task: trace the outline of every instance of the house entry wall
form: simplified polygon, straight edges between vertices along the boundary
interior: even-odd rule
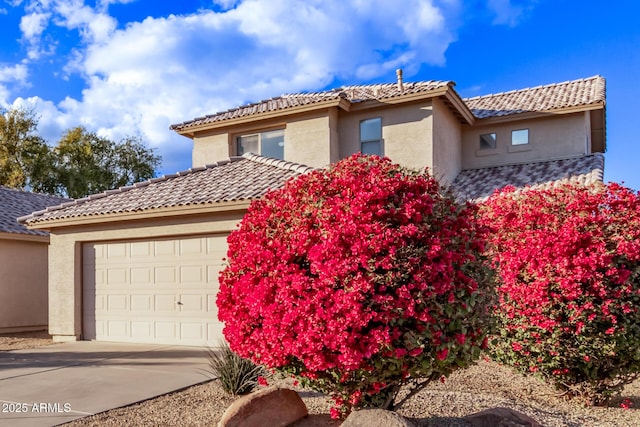
[[[189,345],[216,345],[222,337],[222,325],[217,319],[216,295],[218,290],[218,273],[223,267],[223,259],[227,252],[226,234],[206,236],[128,241],[85,243],[83,249],[83,339],[103,341]]]

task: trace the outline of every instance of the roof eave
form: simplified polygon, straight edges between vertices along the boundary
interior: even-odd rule
[[[446,92],[445,97],[460,115],[463,120],[466,124],[473,125],[476,119],[472,112],[468,107],[462,98],[458,95],[456,91],[452,89]]]
[[[148,209],[133,211],[69,217],[53,219],[38,220],[37,217],[26,223],[27,228],[49,231],[58,228],[111,223],[147,219],[154,219],[180,216],[184,218],[187,215],[195,215],[239,211],[245,211],[249,207],[251,200],[245,200],[176,206]]]
[[[48,235],[45,236],[41,235],[30,234],[24,233],[16,233],[0,232],[0,240],[26,241],[30,242],[34,242],[49,243],[50,239]]]
[[[187,126],[183,128],[171,128],[180,135],[190,138],[194,138],[196,133],[204,131],[214,130],[252,122],[259,120],[264,120],[313,111],[325,109],[333,107],[339,107],[348,111],[350,107],[350,102],[342,98],[336,98],[334,99],[297,106],[259,113],[197,125],[193,126]]]

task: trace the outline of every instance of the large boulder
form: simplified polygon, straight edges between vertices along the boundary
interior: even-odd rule
[[[371,408],[369,409],[363,409],[354,411],[346,418],[341,427],[415,427],[414,423],[394,412],[375,408]]]
[[[227,408],[217,427],[262,427],[266,426],[285,427],[308,415],[308,410],[298,393],[291,389],[276,387],[270,387],[250,394],[240,398]]]
[[[474,427],[542,427],[541,424],[524,414],[509,408],[497,407],[463,417],[463,419]]]

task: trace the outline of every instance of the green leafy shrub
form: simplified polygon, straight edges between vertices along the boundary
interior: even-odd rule
[[[487,263],[484,257],[484,231],[476,221],[476,208],[471,205],[459,205],[428,175],[410,171],[379,157],[354,155],[325,170],[318,170],[288,182],[283,189],[271,192],[262,199],[252,203],[239,228],[229,236],[228,265],[220,275],[220,290],[217,300],[219,319],[225,322],[224,333],[232,348],[240,354],[266,366],[297,377],[302,383],[332,396],[337,406],[331,410],[334,417],[344,416],[354,407],[365,406],[396,407],[404,401],[396,401],[397,392],[408,383],[415,391],[459,368],[473,363],[486,343],[488,306],[492,300]]]
[[[636,378],[640,370],[640,195],[617,184],[589,187],[567,184],[555,188],[517,192],[511,188],[494,195],[484,204],[482,210],[484,221],[492,228],[489,249],[494,259],[500,279],[498,290],[500,300],[497,315],[500,332],[491,345],[492,356],[498,361],[511,365],[524,372],[537,373],[568,396],[579,398],[590,404],[602,404]]]
[[[258,384],[258,378],[264,374],[263,367],[255,364],[251,360],[240,357],[237,353],[233,352],[229,346],[225,341],[221,341],[218,348],[209,348],[208,351],[210,370],[214,377],[219,380],[224,391],[232,395],[240,395],[247,394],[253,391]]]

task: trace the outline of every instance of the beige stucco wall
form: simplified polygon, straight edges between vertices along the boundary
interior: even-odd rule
[[[339,160],[337,119],[338,119],[337,107],[330,108],[249,123],[241,124],[227,128],[222,131],[214,131],[198,134],[193,138],[192,166],[197,167],[223,160],[231,156],[236,155],[234,143],[235,137],[240,135],[277,129],[285,129],[285,141],[284,152],[285,160],[315,167],[322,167]]]
[[[47,262],[48,242],[28,241],[0,238],[0,300],[2,304],[0,311],[0,332],[10,332],[28,330],[45,330],[47,323]]]
[[[292,117],[287,121],[285,131],[285,144],[284,148],[285,160],[314,167],[324,167],[338,160],[337,139],[337,112],[335,107],[331,109]]]
[[[462,138],[462,169],[470,169],[507,164],[523,163],[533,161],[564,158],[585,154],[588,136],[584,113],[580,112],[575,114],[552,115],[542,118],[483,125],[480,121],[473,127],[464,126]],[[529,145],[511,147],[511,130],[529,129]],[[489,133],[497,133],[497,146],[495,150],[479,150],[479,135]]]
[[[232,155],[230,152],[229,135],[226,131],[222,133],[215,133],[193,139],[192,162],[192,167],[199,167],[226,159]]]
[[[433,102],[433,121],[434,125],[433,138],[433,167],[432,174],[444,185],[450,185],[460,172],[462,165],[462,152],[461,145],[462,131],[460,122],[443,102],[436,99]]]
[[[340,142],[340,157],[343,158],[360,151],[359,128],[361,120],[380,117],[382,121],[383,150],[385,155],[395,162],[407,167],[420,170],[428,166],[433,167],[432,145],[433,127],[433,118],[432,103],[427,101],[420,103],[415,103],[398,106],[390,105],[383,108],[375,108],[351,112],[340,112],[338,130]]]
[[[70,228],[52,230],[49,263],[49,332],[56,341],[73,341],[82,337],[82,244],[88,242],[97,242],[121,240],[149,239],[167,237],[180,237],[227,233],[235,229],[245,210],[230,212],[178,217],[162,219],[152,219],[81,226]]]

